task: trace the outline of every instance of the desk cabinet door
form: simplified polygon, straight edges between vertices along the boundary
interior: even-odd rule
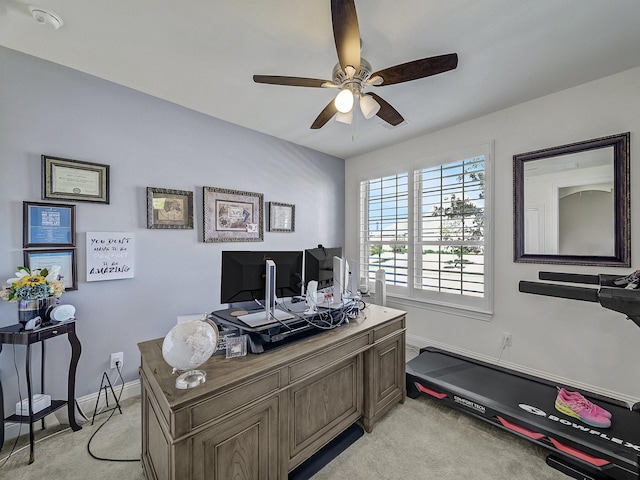
[[[170,442],[166,435],[166,428],[162,425],[166,425],[161,416],[156,412],[150,399],[151,393],[147,390],[147,386],[144,377],[141,378],[142,436],[142,461],[147,480],[170,480],[170,467],[171,451]]]
[[[363,423],[367,432],[371,431],[374,423],[397,403],[404,401],[406,392],[405,387],[406,383],[405,368],[405,335],[402,333],[377,345],[367,353],[370,357],[367,363],[370,368],[366,373],[365,383],[367,391],[368,399]]]
[[[190,469],[194,480],[274,480],[278,478],[278,397],[274,396],[184,441],[176,446],[176,459],[182,459],[189,463],[178,467],[175,472],[185,471]]]
[[[346,428],[357,421],[362,416],[363,380],[362,354],[359,354],[322,371],[308,379],[294,384],[289,393],[289,471],[296,467]]]

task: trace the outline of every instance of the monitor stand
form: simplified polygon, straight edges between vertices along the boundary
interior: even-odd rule
[[[265,319],[268,320],[272,318],[272,314],[276,311],[276,266],[274,260],[267,259],[266,262],[265,289]]]
[[[257,327],[277,323],[281,323],[285,320],[293,319],[295,316],[287,312],[277,309],[276,300],[276,266],[274,260],[266,259],[265,284],[265,293],[264,310],[260,310],[237,317],[251,327]]]
[[[346,261],[343,257],[334,256],[333,261],[333,300],[329,306],[332,308],[339,308],[343,306],[343,295],[345,291],[346,283],[345,269],[349,267],[346,266]]]

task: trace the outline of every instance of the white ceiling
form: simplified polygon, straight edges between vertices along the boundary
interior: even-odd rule
[[[309,130],[311,123],[336,93],[335,89],[292,87],[257,84],[252,81],[253,74],[296,76],[329,79],[337,59],[333,37],[329,0],[37,0],[32,4],[56,12],[65,23],[58,31],[35,23],[25,2],[0,0],[0,45],[85,72],[192,109],[258,131],[346,159],[545,95],[640,65],[640,0],[356,0],[364,56],[372,65],[374,71],[416,59],[455,52],[459,57],[458,69],[440,75],[374,90],[402,114],[407,123],[388,130],[377,117],[349,126],[331,120],[321,130]]]

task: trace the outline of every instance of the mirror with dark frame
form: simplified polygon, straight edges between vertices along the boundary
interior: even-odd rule
[[[514,190],[514,262],[630,267],[630,132],[516,155],[513,158]]]

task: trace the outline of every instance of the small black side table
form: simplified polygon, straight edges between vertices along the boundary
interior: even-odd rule
[[[34,431],[33,424],[42,419],[42,428],[44,428],[44,417],[65,405],[68,405],[68,416],[70,425],[73,431],[81,430],[75,419],[75,379],[77,366],[81,352],[81,345],[75,333],[75,321],[68,321],[45,326],[32,331],[25,331],[21,324],[17,324],[0,328],[0,344],[25,345],[27,349],[26,354],[26,366],[25,364],[28,399],[28,416],[12,415],[4,420],[16,423],[29,423],[30,447],[30,455],[29,464],[34,462]],[[51,406],[34,414],[32,410],[32,401],[33,395],[31,381],[31,344],[41,343],[41,394],[44,390],[45,341],[62,335],[66,335],[71,346],[72,354],[69,367],[68,380],[68,391],[67,400],[51,400]],[[0,384],[0,394],[2,389]]]

